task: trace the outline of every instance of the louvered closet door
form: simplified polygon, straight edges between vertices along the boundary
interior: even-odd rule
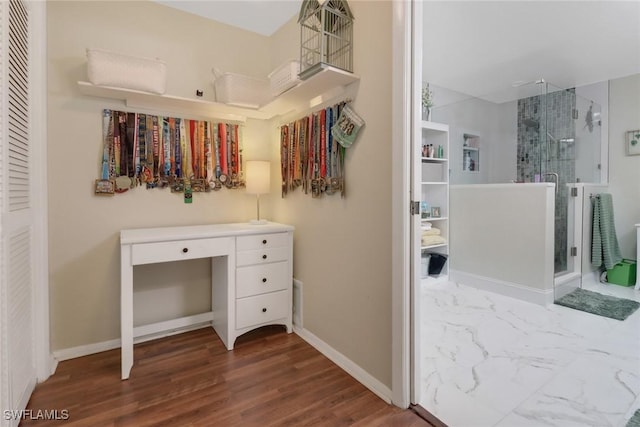
[[[2,105],[0,122],[1,136],[0,187],[1,195],[0,200],[2,253],[0,257],[2,265],[2,329],[3,383],[3,406],[15,410],[23,409],[34,387],[36,378],[34,361],[33,316],[33,219],[30,176],[31,158],[29,91],[29,12],[21,0],[1,1],[2,42],[1,47],[2,73],[0,85]]]

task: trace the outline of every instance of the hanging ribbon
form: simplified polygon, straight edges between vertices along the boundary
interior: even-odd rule
[[[242,135],[240,126],[234,124],[218,123],[107,110],[102,112],[102,157],[100,165],[100,179],[96,181],[96,194],[112,194],[125,191],[145,182],[147,188],[165,188],[170,186],[173,191],[183,193],[187,202],[187,191],[208,191],[224,187],[233,188],[244,187],[242,161]]]
[[[352,145],[360,128],[364,125],[364,121],[348,106],[346,101],[324,109],[314,112],[306,117],[281,126],[280,131],[280,146],[282,185],[282,197],[300,185],[305,194],[311,192],[312,197],[319,197],[324,194],[333,194],[339,191],[342,197],[346,197],[345,174],[345,160],[346,148]]]

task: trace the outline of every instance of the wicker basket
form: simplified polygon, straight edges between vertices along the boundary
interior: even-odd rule
[[[283,64],[271,73],[269,74],[271,95],[277,96],[301,82],[298,76],[300,72],[300,62],[296,60],[292,60]]]
[[[263,79],[227,72],[223,73],[214,68],[213,70],[216,95],[216,101],[241,107],[254,108],[258,108],[268,102],[271,98],[269,91],[269,80]]]

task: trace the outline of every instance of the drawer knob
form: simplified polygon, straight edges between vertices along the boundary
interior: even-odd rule
[[[184,253],[187,253],[188,251],[188,247],[187,249],[186,247],[182,249],[183,254]]]
[[[267,282],[267,278],[262,278],[262,282],[265,283]]]
[[[262,312],[265,313],[267,312],[267,308],[262,308]]]
[[[262,259],[267,259],[267,255],[265,253],[262,257]]]
[[[266,244],[267,242],[266,238],[265,240],[264,238],[262,241],[263,244]]]

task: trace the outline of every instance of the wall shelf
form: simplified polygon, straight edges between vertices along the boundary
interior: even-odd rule
[[[436,248],[443,247],[447,246],[447,243],[441,243],[443,244],[438,244],[426,246],[421,246],[421,250],[424,250]]]
[[[256,109],[239,107],[223,103],[166,95],[161,95],[128,89],[94,85],[88,82],[81,81],[77,83],[81,93],[92,96],[123,101],[125,106],[132,108],[139,108],[166,113],[173,113],[208,117],[240,122],[244,122],[247,118],[267,120],[282,115],[311,108],[344,93],[347,86],[359,80],[359,76],[333,67],[328,67],[308,79],[303,81],[260,108]]]
[[[435,148],[441,148],[442,158],[426,157],[421,157],[420,162],[416,167],[420,184],[420,225],[429,222],[433,223],[433,227],[440,230],[440,235],[445,239],[445,243],[429,245],[422,245],[421,234],[415,237],[420,248],[421,266],[420,275],[423,280],[434,281],[431,275],[427,280],[428,267],[426,267],[426,256],[424,252],[432,250],[442,255],[448,256],[449,250],[448,242],[449,238],[449,168],[450,164],[449,137],[449,126],[446,124],[428,121],[421,121],[420,126],[418,148],[421,156],[424,145],[429,145]],[[447,262],[437,280],[447,280],[449,268]],[[433,208],[438,208],[438,214],[443,216],[432,217]],[[421,227],[417,226],[413,232],[422,233]],[[421,217],[428,214],[428,217]]]

